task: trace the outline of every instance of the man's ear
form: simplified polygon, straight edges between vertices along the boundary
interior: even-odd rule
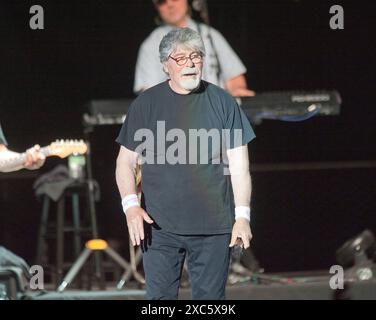
[[[164,72],[168,75],[169,74],[168,71],[167,64],[165,63],[163,63],[163,67],[162,67]]]

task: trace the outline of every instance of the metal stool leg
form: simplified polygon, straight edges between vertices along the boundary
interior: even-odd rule
[[[98,233],[96,217],[95,201],[94,194],[95,190],[94,189],[94,182],[92,179],[88,179],[87,182],[87,199],[90,217],[92,232],[93,239],[99,238],[98,237]],[[101,289],[105,289],[105,282],[103,270],[102,265],[102,260],[99,252],[97,250],[95,253],[94,251],[95,274],[95,278],[99,281],[100,287]]]
[[[45,252],[45,238],[47,229],[48,217],[49,213],[50,201],[49,197],[46,195],[43,196],[42,210],[42,214],[40,226],[39,228],[38,239],[37,249],[36,262],[37,266],[42,264],[43,256]]]
[[[57,243],[56,258],[57,280],[57,284],[61,280],[63,276],[64,248],[64,222],[65,204],[65,200],[64,196],[59,199],[59,200],[57,204],[57,231],[56,229],[57,235]]]
[[[75,258],[76,260],[79,255],[81,250],[81,245],[80,224],[80,216],[79,199],[79,195],[77,194],[72,194],[72,204],[73,218],[74,238],[74,249]]]

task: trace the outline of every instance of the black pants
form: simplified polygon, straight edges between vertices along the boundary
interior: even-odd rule
[[[163,299],[174,300],[178,298],[179,285],[185,258],[187,255],[187,262],[188,270],[192,291],[192,299],[206,299],[214,300],[225,299],[225,289],[228,276],[229,265],[231,250],[229,246],[231,234],[199,235],[179,235],[164,231],[152,228],[148,236],[151,241],[150,245],[144,249],[143,258],[143,263],[145,275],[147,299]]]

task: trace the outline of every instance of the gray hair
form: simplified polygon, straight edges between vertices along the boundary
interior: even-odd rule
[[[174,29],[165,35],[161,41],[159,47],[160,62],[162,63],[166,62],[169,58],[170,54],[179,46],[184,46],[192,49],[199,52],[205,57],[205,47],[202,39],[199,33],[189,28],[177,28],[179,29]]]

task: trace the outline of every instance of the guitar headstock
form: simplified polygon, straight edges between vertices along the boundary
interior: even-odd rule
[[[48,146],[50,155],[59,156],[57,157],[64,158],[72,154],[85,154],[87,151],[87,144],[82,140],[56,140],[56,141],[52,143]]]

